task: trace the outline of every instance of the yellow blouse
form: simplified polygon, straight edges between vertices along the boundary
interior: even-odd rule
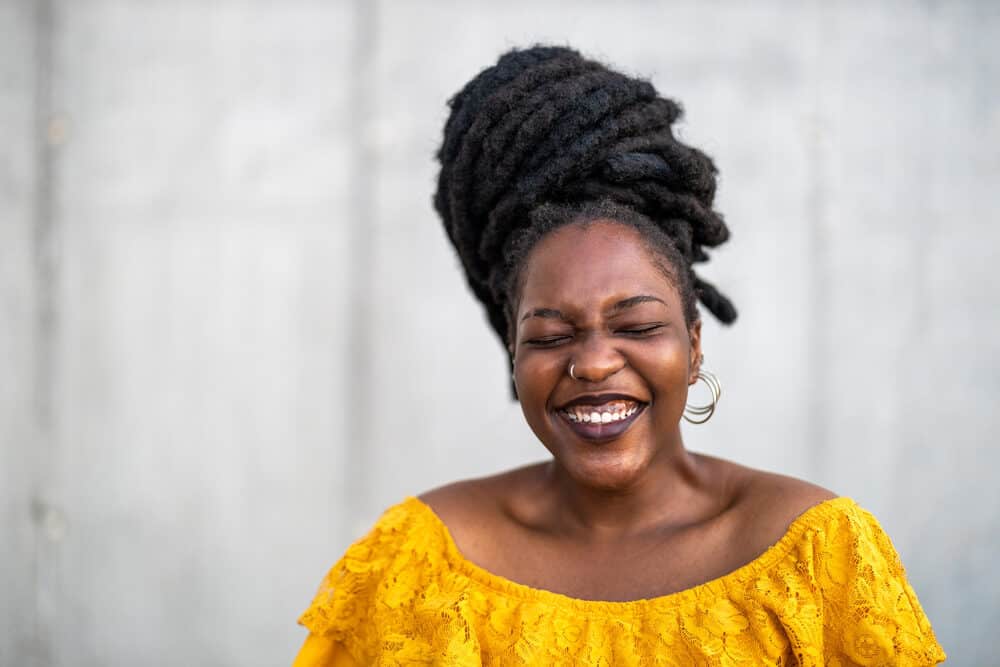
[[[586,601],[518,584],[488,572],[462,557],[443,522],[420,499],[410,498],[386,511],[368,535],[351,546],[326,577],[312,603],[298,621],[311,631],[292,667],[340,667],[350,665],[665,665],[673,666],[716,665],[845,666],[932,665],[946,659],[889,539],[872,515],[847,498],[831,499],[807,510],[793,522],[784,536],[758,558],[727,575],[679,592],[652,599],[623,602]]]

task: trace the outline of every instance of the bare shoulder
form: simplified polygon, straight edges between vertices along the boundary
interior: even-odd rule
[[[837,497],[835,493],[818,485],[796,478],[725,462],[729,468],[734,491],[731,512],[740,528],[741,541],[755,552],[762,552],[783,537],[793,522],[805,512],[817,505]]]
[[[794,521],[804,513],[819,504],[839,496],[835,493],[818,485],[796,478],[766,471],[743,468],[741,490],[739,495],[738,512],[747,534],[758,549],[762,551],[782,538]]]
[[[540,463],[486,477],[458,481],[430,490],[418,496],[421,501],[428,505],[446,526],[460,547],[476,541],[480,533],[499,528],[506,521],[511,498],[537,477]]]
[[[453,524],[459,524],[479,518],[485,506],[489,504],[488,484],[486,479],[468,479],[447,484],[420,494],[418,498],[433,510],[436,515],[451,528]]]

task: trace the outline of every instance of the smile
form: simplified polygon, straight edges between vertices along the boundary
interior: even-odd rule
[[[646,404],[632,400],[617,399],[598,404],[579,404],[565,407],[557,410],[558,414],[577,435],[587,440],[608,440],[621,435],[640,415]]]

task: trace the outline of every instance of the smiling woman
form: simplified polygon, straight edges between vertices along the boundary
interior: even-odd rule
[[[552,457],[541,463],[485,478],[454,483],[396,505],[335,564],[300,621],[311,631],[295,663],[300,666],[385,664],[842,665],[930,665],[945,659],[889,540],[871,515],[851,501],[814,485],[686,450],[681,431],[690,386],[702,379],[718,389],[704,368],[698,301],[726,324],[737,316],[728,298],[696,275],[692,265],[708,259],[704,249],[725,242],[729,231],[714,210],[715,168],[707,156],[674,140],[671,127],[681,111],[644,81],[628,78],[565,48],[537,47],[509,52],[457,94],[446,126],[436,204],[469,280],[510,356],[514,390],[529,426]]]
[[[527,423],[570,478],[588,488],[612,490],[632,488],[659,458],[681,447],[680,421],[689,385],[695,381],[701,361],[699,322],[686,323],[680,294],[635,229],[610,219],[579,222],[546,235],[537,245],[526,264],[513,337],[514,380]]]

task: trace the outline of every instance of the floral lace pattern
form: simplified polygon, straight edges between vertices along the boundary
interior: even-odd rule
[[[605,602],[580,600],[514,583],[476,566],[461,555],[441,520],[421,500],[412,497],[386,511],[368,535],[352,545],[330,572],[300,621],[313,635],[333,640],[361,665],[551,665],[558,664],[671,666],[712,665],[849,666],[932,665],[946,659],[888,538],[873,516],[845,497],[827,501],[804,512],[777,543],[752,562],[720,578],[664,597],[628,602]]]

